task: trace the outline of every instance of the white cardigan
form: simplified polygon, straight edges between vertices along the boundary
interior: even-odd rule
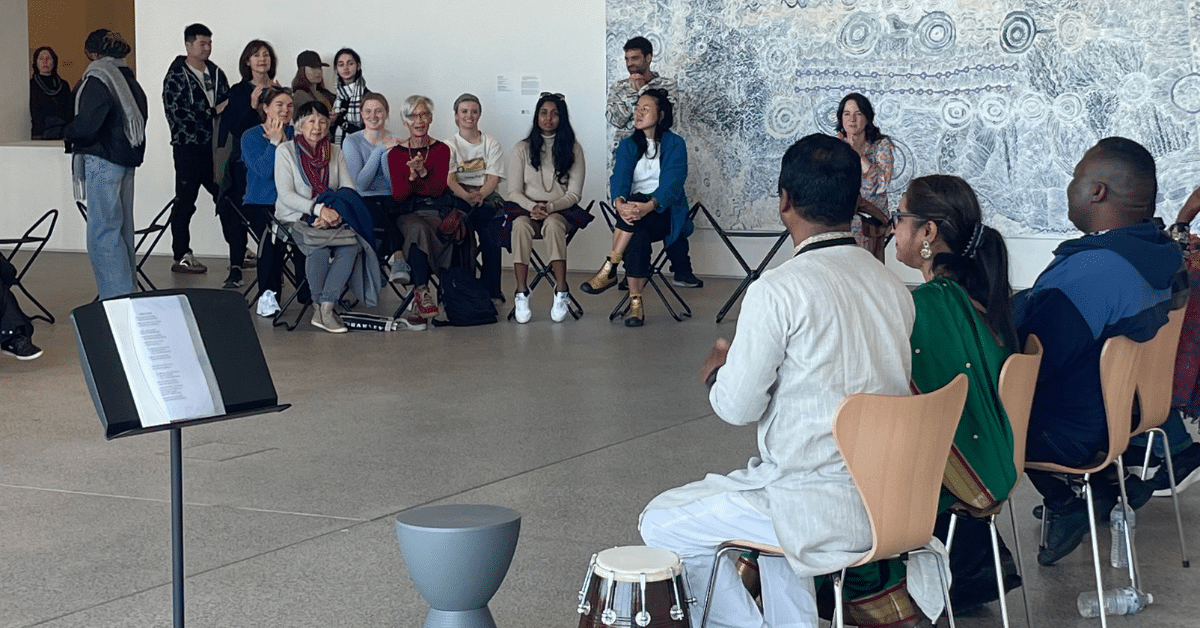
[[[311,187],[305,180],[298,161],[294,139],[280,144],[275,152],[274,178],[277,190],[275,217],[282,223],[291,224],[305,216],[318,214]],[[353,175],[349,172],[343,151],[337,146],[333,144],[329,168],[329,176],[330,188],[334,190],[347,187],[357,191]]]

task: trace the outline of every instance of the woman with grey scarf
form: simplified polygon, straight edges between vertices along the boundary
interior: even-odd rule
[[[101,300],[134,292],[136,265],[133,236],[134,170],[144,160],[147,107],[146,96],[125,60],[132,48],[119,34],[101,28],[88,35],[83,48],[92,61],[85,71],[76,98],[75,118],[65,131],[67,150],[73,153],[73,170],[77,197],[87,202],[87,246]]]

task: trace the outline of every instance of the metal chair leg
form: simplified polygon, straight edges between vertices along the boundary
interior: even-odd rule
[[[1102,575],[1100,563],[1096,521],[1092,488],[1090,482],[1090,474],[1084,474],[1084,489],[1087,505],[1088,518],[1092,549],[1097,596],[1099,601],[1103,605],[1104,596]],[[1106,614],[1102,608],[1100,613],[1101,627],[1107,628]],[[1049,514],[1044,512],[1043,523]]]
[[[993,515],[987,518],[991,538],[995,571],[996,575],[998,590],[998,598],[1000,606],[1003,624],[1005,628],[1009,628],[1010,624],[1006,599],[1005,581],[1001,563],[999,539],[995,521],[995,516]]]
[[[1136,549],[1134,545],[1132,533],[1129,525],[1126,525],[1124,531],[1129,577],[1130,575],[1130,585],[1134,588],[1140,590],[1140,571],[1137,561]],[[1116,459],[1118,483],[1120,491],[1120,503],[1125,506],[1129,506],[1124,477],[1125,471],[1122,456],[1118,455]]]
[[[727,552],[734,551],[740,551],[740,548],[734,547],[718,547],[715,557],[712,572],[710,576],[708,588],[706,594],[704,607],[701,621],[700,628],[705,628],[710,614],[710,610],[713,599],[713,594],[722,558]]]
[[[843,594],[843,582],[846,569],[844,567],[841,571],[833,575],[835,610],[833,622],[830,628],[842,628],[845,626],[844,619]]]
[[[1147,454],[1148,459],[1155,432],[1161,434],[1164,442],[1164,449],[1170,487],[1179,537],[1182,566],[1190,569],[1190,562],[1186,546],[1176,486],[1176,478],[1173,466],[1173,457],[1171,453],[1170,442],[1167,433],[1159,428],[1148,430]],[[1145,466],[1143,466],[1143,480],[1145,473]]]
[[[1027,628],[1033,628],[1031,614],[1026,591],[1025,574],[1023,563],[1019,532],[1017,528],[1015,517],[1015,512],[1010,502],[1008,510],[1010,514],[1010,520],[1012,525],[1015,554],[1018,570],[1018,574],[1022,579],[1021,592],[1025,611]]]

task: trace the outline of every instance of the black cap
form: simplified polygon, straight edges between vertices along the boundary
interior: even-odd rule
[[[328,63],[323,63],[318,53],[310,50],[307,50],[300,53],[297,58],[297,67],[310,67],[314,68],[325,67],[330,67]]]

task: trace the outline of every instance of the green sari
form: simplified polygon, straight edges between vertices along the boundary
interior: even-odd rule
[[[990,330],[964,289],[949,279],[934,279],[913,291],[916,316],[911,342],[913,352],[912,381],[914,392],[929,392],[944,386],[960,373],[968,374],[969,389],[963,415],[958,426],[944,476],[939,513],[954,507],[978,515],[996,512],[1018,479],[1013,459],[1013,435],[998,393],[998,378],[1003,363],[1012,352]],[[916,608],[905,588],[906,571],[902,560],[876,562],[848,570],[844,591],[847,614],[860,626],[888,626],[914,620]]]

